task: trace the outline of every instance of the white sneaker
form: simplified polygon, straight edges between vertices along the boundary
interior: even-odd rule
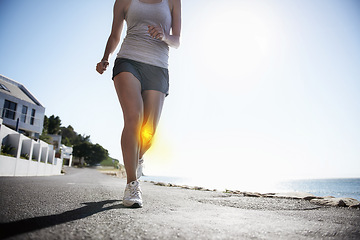
[[[126,185],[126,186],[123,199],[123,205],[127,207],[140,208],[143,206],[142,197],[142,191],[141,191],[139,182],[136,180],[137,181],[133,181]]]
[[[138,164],[138,165],[136,173],[136,178],[139,179],[142,175],[143,177],[143,163],[144,161],[143,158],[139,159]]]

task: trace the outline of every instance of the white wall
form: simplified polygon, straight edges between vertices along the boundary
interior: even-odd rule
[[[53,146],[41,141],[36,141],[16,132],[2,124],[2,119],[0,119],[0,141],[2,145],[10,145],[14,148],[11,154],[14,154],[14,157],[0,155],[0,176],[35,176],[56,175],[60,175],[63,161],[62,159],[55,158],[55,151],[53,150]],[[22,155],[24,158],[26,153],[26,159],[21,158]]]

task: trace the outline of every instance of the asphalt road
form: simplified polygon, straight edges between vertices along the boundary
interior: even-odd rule
[[[65,176],[37,177],[0,177],[0,239],[184,239],[360,239],[360,211],[355,209],[316,206],[307,201],[301,200],[244,197],[218,192],[209,192],[157,186],[150,183],[142,182],[144,207],[140,209],[130,209],[123,206],[121,201],[125,184],[125,180],[105,175],[93,169],[77,169],[69,168]]]

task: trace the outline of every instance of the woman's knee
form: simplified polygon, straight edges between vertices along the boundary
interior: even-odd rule
[[[155,132],[155,128],[153,126],[145,125],[144,125],[141,130],[141,139],[143,147],[147,149],[152,145],[153,139]]]
[[[124,115],[124,127],[127,128],[131,128],[140,130],[141,128],[142,123],[143,119],[143,114],[140,112],[132,112],[130,113],[126,113],[128,114]]]
[[[141,138],[144,146],[145,145],[151,145],[151,144],[153,137],[154,133],[153,132],[146,129],[142,129],[141,132]]]

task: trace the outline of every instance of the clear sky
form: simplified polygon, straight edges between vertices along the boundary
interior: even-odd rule
[[[182,44],[178,50],[171,49],[170,60],[170,94],[166,100],[155,144],[145,160],[147,174],[164,175],[196,176],[209,181],[242,181],[248,179],[293,178],[360,177],[360,2],[356,0],[193,0],[182,0],[183,17]],[[101,59],[111,27],[113,0],[65,0],[61,1],[47,0],[0,0],[0,73],[25,85],[46,108],[46,115],[59,115],[64,126],[72,125],[78,133],[90,135],[92,142],[99,143],[109,150],[111,156],[121,160],[120,135],[123,124],[121,110],[111,81],[111,70],[101,76],[95,72],[95,64]]]

